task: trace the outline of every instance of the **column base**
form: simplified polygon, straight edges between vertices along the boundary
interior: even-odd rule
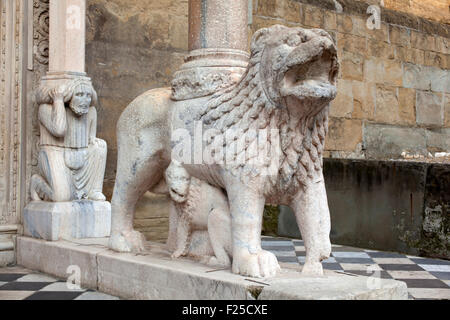
[[[34,201],[27,205],[24,211],[24,231],[25,235],[40,239],[55,241],[62,239],[100,238],[109,236],[111,227],[111,206],[109,202],[82,200],[81,201],[63,202],[48,202]]]
[[[236,84],[241,78],[247,69],[249,57],[248,53],[240,50],[220,48],[204,48],[191,51],[185,60],[185,62],[175,74],[172,83],[172,99],[176,101],[198,98],[214,94],[218,91]]]

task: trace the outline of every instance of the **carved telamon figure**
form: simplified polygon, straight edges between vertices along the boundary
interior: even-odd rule
[[[77,78],[68,83],[52,87],[44,84],[39,90],[37,97],[39,108],[38,114],[40,126],[40,149],[38,159],[39,175],[34,175],[31,180],[31,196],[34,201],[48,201],[59,202],[86,199],[97,201],[104,201],[105,197],[102,193],[102,188],[106,162],[107,148],[104,140],[96,138],[97,116],[95,105],[97,101],[96,93],[90,81],[85,78]]]

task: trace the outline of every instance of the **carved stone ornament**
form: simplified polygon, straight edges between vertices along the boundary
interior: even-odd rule
[[[89,78],[85,77],[75,77],[65,81],[44,81],[38,90],[36,100],[39,106],[38,115],[40,126],[40,147],[38,159],[39,174],[33,175],[31,179],[31,198],[35,201],[45,201],[60,202],[86,199],[96,201],[104,201],[105,197],[102,193],[103,180],[105,171],[107,150],[106,141],[96,138],[97,116],[96,108],[97,96]]]
[[[168,244],[175,257],[184,255],[205,257],[205,262],[227,264],[227,257],[231,258],[232,272],[254,277],[272,277],[280,269],[277,260],[273,254],[261,248],[261,231],[263,211],[266,203],[287,205],[293,208],[306,247],[306,258],[303,273],[313,275],[323,275],[321,261],[328,258],[331,251],[330,234],[330,218],[322,169],[322,156],[328,124],[329,105],[336,95],[336,83],[339,66],[335,44],[327,32],[317,29],[289,28],[277,25],[257,31],[252,38],[250,60],[244,73],[238,82],[204,97],[175,101],[170,89],[153,89],[138,97],[125,110],[118,121],[118,167],[112,203],[112,230],[110,248],[123,252],[144,250],[144,237],[132,228],[135,203],[146,190],[169,193],[173,199]]]
[[[36,60],[41,64],[47,65],[49,61],[49,0],[33,0],[34,7],[33,20],[34,30],[34,52]]]

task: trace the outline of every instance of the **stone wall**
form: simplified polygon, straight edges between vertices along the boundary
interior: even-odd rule
[[[325,0],[253,0],[249,37],[257,29],[275,24],[323,28],[329,31],[337,41],[342,69],[339,81],[339,94],[331,109],[330,131],[326,146],[326,157],[370,159],[401,158],[403,154],[428,156],[429,152],[450,151],[450,26],[439,22],[448,22],[447,10],[441,9],[442,1],[396,1],[384,0],[385,7],[381,9],[381,29],[369,30],[365,24],[370,15],[366,13],[369,4],[379,4],[379,0],[358,1],[348,0]],[[123,109],[138,95],[149,89],[169,86],[173,72],[180,66],[187,51],[188,17],[188,0],[87,0],[87,72],[92,77],[100,98],[98,136],[108,142],[108,160],[105,181],[105,193],[110,200],[114,183],[117,157],[116,138],[116,123]],[[150,238],[164,240],[167,225],[167,208],[161,205],[167,200],[147,193],[138,205],[135,225]],[[421,18],[410,13],[420,13]]]
[[[87,72],[92,79],[99,97],[98,118],[98,136],[107,141],[108,147],[108,156],[104,188],[105,194],[109,200],[112,194],[116,172],[117,151],[116,140],[116,124],[121,113],[130,102],[145,91],[155,88],[169,86],[173,74],[182,63],[187,50],[188,24],[188,0],[87,0],[87,30],[86,63]],[[135,227],[146,235],[149,239],[162,241],[167,238],[168,222],[167,198],[146,193],[139,203],[136,209]]]
[[[402,252],[414,255],[421,255],[446,259],[450,259],[450,195],[448,191],[450,187],[450,165],[400,161],[378,161],[335,159],[324,159],[324,173],[332,222],[331,237],[333,243],[379,250]],[[278,227],[278,235],[297,238],[301,237],[292,210],[282,206],[279,218]]]
[[[117,154],[116,137],[116,124],[120,115],[127,105],[139,95],[148,90],[155,88],[169,86],[172,75],[182,63],[187,50],[187,42],[188,30],[187,26],[188,0],[87,0],[87,28],[86,67],[88,75],[92,78],[99,97],[98,118],[98,136],[107,141],[108,145],[108,160],[105,181],[105,193],[111,197],[115,176]]]
[[[334,1],[293,1],[259,0],[254,2],[252,31],[267,26],[280,23],[285,25],[324,28],[332,34],[337,42],[341,66],[338,88],[338,96],[333,103],[331,111],[330,132],[326,143],[327,157],[340,158],[361,158],[372,159],[401,158],[402,154],[427,156],[436,152],[450,152],[450,25],[436,23],[408,14],[382,8],[380,29],[370,30],[367,26],[367,21],[370,15],[366,13],[368,4],[357,1],[339,1],[342,7],[337,9]]]

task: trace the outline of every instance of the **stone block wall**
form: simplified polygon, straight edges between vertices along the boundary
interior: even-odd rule
[[[382,159],[400,159],[402,155],[425,156],[433,155],[437,152],[450,152],[450,25],[430,21],[405,13],[398,12],[381,7],[381,28],[372,30],[367,27],[367,21],[371,15],[366,13],[368,4],[360,1],[339,1],[341,8],[336,6],[335,1],[321,0],[317,1],[299,0],[254,0],[252,31],[275,24],[326,29],[332,34],[337,43],[341,66],[338,87],[338,96],[332,105],[328,139],[326,143],[326,157],[337,158]],[[399,10],[398,3],[384,1],[386,5]],[[415,12],[418,4],[416,2],[413,10],[402,9],[407,12]],[[428,1],[429,8],[434,8],[430,1]],[[380,3],[375,0],[368,3]]]
[[[450,195],[448,191],[450,187],[450,166],[443,164],[397,161],[376,161],[340,159],[324,159],[324,171],[332,224],[330,237],[333,243],[385,251],[394,251],[414,255],[420,255],[446,259],[450,259]],[[294,215],[288,207],[281,207],[278,224],[278,235],[297,238],[301,237]]]
[[[187,52],[188,22],[188,0],[87,0],[87,27],[86,66],[88,74],[92,78],[99,97],[98,118],[98,136],[107,141],[108,147],[108,160],[105,181],[105,192],[110,198],[114,184],[117,157],[116,134],[116,125],[119,117],[127,105],[139,95],[150,89],[169,86],[173,74],[183,62],[184,57]]]
[[[127,105],[139,95],[150,89],[170,86],[172,75],[183,62],[184,57],[188,51],[187,45],[188,29],[188,0],[87,0],[87,27],[86,66],[88,74],[92,78],[99,97],[98,118],[98,136],[107,141],[108,147],[108,156],[104,187],[105,194],[109,200],[111,199],[116,173],[117,152],[116,137],[116,125],[119,117]],[[168,203],[166,198],[146,193],[136,207],[135,227],[145,234],[146,238],[158,241],[166,241],[168,228]]]

